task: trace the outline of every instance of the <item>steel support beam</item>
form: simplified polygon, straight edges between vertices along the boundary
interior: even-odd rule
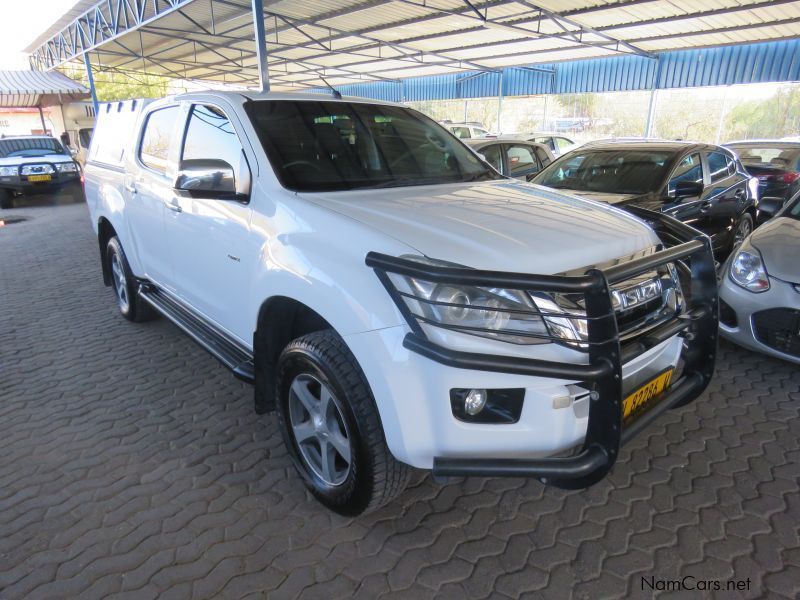
[[[94,79],[91,67],[91,64],[88,52],[83,52],[83,59],[86,71],[89,87],[94,110],[96,116],[99,115],[99,110]]]
[[[252,0],[252,8],[257,61],[260,87],[262,92],[268,92],[270,88],[269,79],[267,58],[266,39],[266,35],[264,23],[264,15],[263,0]]]

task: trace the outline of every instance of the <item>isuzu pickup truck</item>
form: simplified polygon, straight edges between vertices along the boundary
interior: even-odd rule
[[[692,401],[704,390],[714,370],[718,315],[714,265],[708,237],[667,216],[634,208],[635,214],[503,177],[440,125],[414,110],[396,104],[319,95],[206,92],[149,101],[127,101],[102,105],[86,168],[86,191],[105,283],[113,289],[121,315],[136,322],[161,313],[254,388],[256,413],[276,411],[285,443],[303,481],[323,504],[343,514],[357,514],[383,505],[404,489],[411,468],[431,469],[436,476],[522,476],[565,487],[585,487],[603,478],[615,463],[621,446],[667,409]]]

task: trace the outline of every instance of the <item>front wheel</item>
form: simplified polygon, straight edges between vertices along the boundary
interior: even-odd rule
[[[317,499],[329,508],[341,514],[354,515],[377,509],[390,501],[406,487],[411,468],[396,460],[387,447],[379,414],[368,383],[356,360],[342,339],[331,329],[303,336],[289,343],[280,356],[277,380],[277,412],[284,441],[296,467],[306,486]]]
[[[12,191],[3,188],[0,192],[0,209],[10,209],[14,208],[14,195]]]

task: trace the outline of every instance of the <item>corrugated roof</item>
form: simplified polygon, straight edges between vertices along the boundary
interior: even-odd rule
[[[80,84],[58,72],[43,72],[32,70],[12,70],[8,71],[0,71],[0,107],[16,107],[47,106],[59,103],[61,99],[67,100],[72,99],[85,98],[89,96],[89,90]]]
[[[269,0],[264,14],[271,86],[277,90],[323,86],[322,77],[334,86],[476,70],[498,70],[515,66],[612,57],[643,57],[650,61],[655,54],[676,50],[797,38],[800,34],[800,0],[491,0]],[[51,69],[78,58],[87,49],[98,70],[157,73],[172,77],[219,81],[246,85],[258,82],[250,0],[97,0],[93,3],[83,1],[35,42],[32,61],[40,69]]]

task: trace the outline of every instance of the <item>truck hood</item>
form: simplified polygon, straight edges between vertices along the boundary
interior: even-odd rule
[[[32,157],[24,157],[20,156],[4,158],[0,158],[0,166],[14,166],[28,164],[51,163],[58,163],[73,162],[72,157],[64,154],[47,154],[47,155]]]
[[[658,243],[656,234],[640,220],[623,211],[546,188],[509,180],[485,182],[411,187],[302,195],[312,201],[367,225],[407,245],[425,256],[481,269],[550,274],[602,263],[627,256]]]
[[[797,260],[800,255],[800,221],[787,217],[778,217],[771,220],[757,229],[750,237],[750,244],[759,250],[764,261],[768,274],[782,280],[795,283],[800,281],[800,265]]]

